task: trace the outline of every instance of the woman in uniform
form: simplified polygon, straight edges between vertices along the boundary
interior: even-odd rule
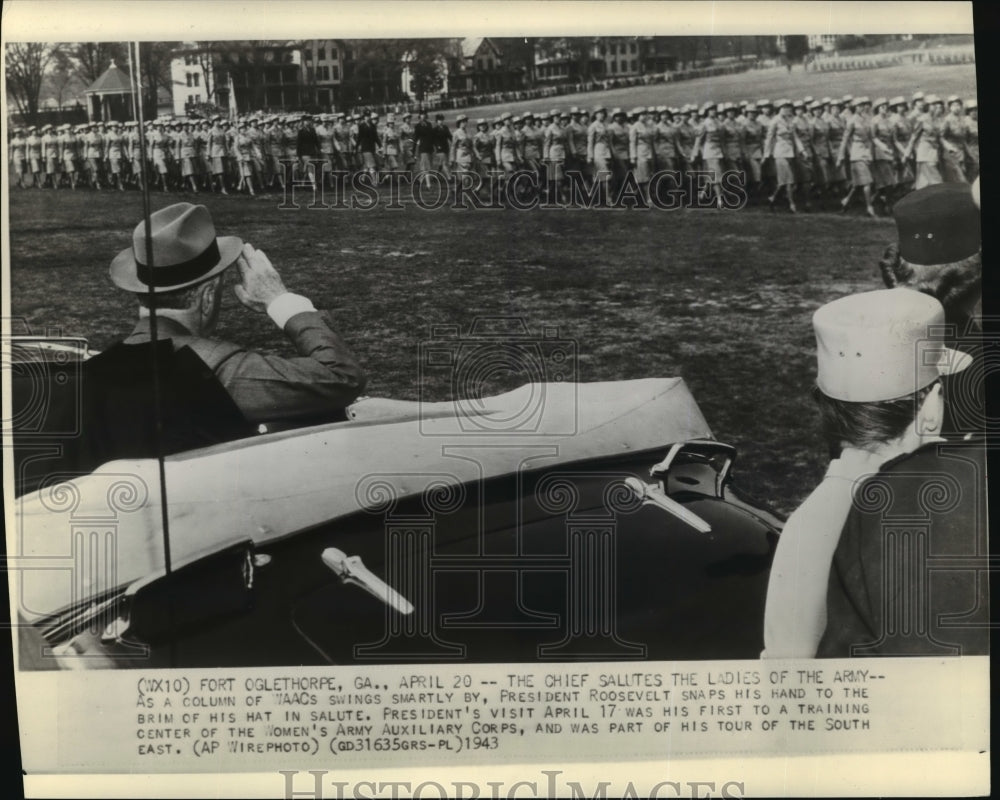
[[[894,145],[894,124],[888,113],[889,109],[889,101],[885,98],[878,98],[874,104],[874,115],[872,119],[872,142],[873,152],[872,173],[874,192],[873,200],[881,203],[884,213],[888,214],[891,207],[890,196],[896,186],[897,178],[896,162],[897,154]]]
[[[946,182],[967,183],[964,165],[966,155],[966,146],[967,128],[964,117],[963,101],[958,97],[953,95],[948,98],[948,113],[943,119],[941,127],[941,156],[942,176]]]
[[[904,159],[909,158],[910,154],[915,153],[916,159],[916,174],[914,189],[918,189],[943,182],[939,167],[941,126],[939,110],[944,107],[937,95],[929,95],[924,98],[925,103],[922,107],[928,110],[919,111],[914,118],[911,136],[904,151]]]
[[[768,129],[764,147],[764,159],[773,158],[776,186],[773,194],[768,197],[768,203],[772,210],[779,194],[785,189],[791,213],[797,212],[794,199],[796,178],[793,165],[798,153],[802,151],[803,147],[796,132],[792,117],[793,105],[791,100],[785,99],[777,102],[780,111],[772,120]]]
[[[872,163],[873,159],[872,124],[870,113],[871,104],[867,95],[853,99],[855,112],[846,125],[844,137],[838,152],[837,161],[841,164],[849,155],[851,174],[851,188],[841,202],[841,211],[846,211],[856,189],[861,187],[865,200],[867,214],[872,217],[876,216],[872,203]]]
[[[591,168],[594,182],[598,189],[598,204],[606,204],[608,200],[609,184],[612,177],[612,158],[610,133],[606,124],[607,110],[605,106],[597,106],[594,111],[594,119],[588,127],[587,136],[587,161]]]

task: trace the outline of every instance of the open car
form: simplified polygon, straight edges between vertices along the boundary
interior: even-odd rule
[[[604,383],[536,383],[477,401],[418,403],[363,397],[348,409],[348,420],[279,430],[165,457],[165,502],[157,459],[117,460],[79,477],[53,474],[21,488],[15,507],[14,575],[23,668],[197,667],[466,661],[499,662],[756,658],[762,648],[763,610],[769,567],[783,520],[736,489],[733,479],[734,448],[715,439],[682,378],[654,378]],[[64,342],[28,340],[13,344],[14,408],[33,409],[39,390],[72,392],[87,349]],[[26,412],[14,436],[18,476],[58,440]]]

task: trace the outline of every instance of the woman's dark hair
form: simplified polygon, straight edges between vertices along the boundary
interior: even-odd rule
[[[832,458],[837,457],[845,444],[860,448],[881,444],[898,438],[914,420],[924,399],[938,382],[936,381],[916,392],[898,399],[876,402],[850,402],[832,398],[822,392],[817,385],[813,390],[813,397],[819,409],[823,432]]]
[[[935,265],[914,265],[900,257],[898,243],[891,243],[885,248],[879,267],[884,282],[887,287],[905,286],[935,297],[945,309],[946,322],[960,326],[967,321],[965,309],[982,293],[982,258],[981,251],[957,262]]]

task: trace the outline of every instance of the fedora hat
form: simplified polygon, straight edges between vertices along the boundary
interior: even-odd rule
[[[109,272],[112,283],[128,292],[145,293],[149,291],[151,282],[155,292],[170,292],[193,286],[209,279],[222,272],[234,262],[242,251],[243,243],[240,238],[231,236],[217,237],[209,211],[205,206],[186,203],[178,203],[155,212],[150,217],[152,240],[153,266],[146,265],[146,242],[145,225],[141,222],[134,228],[132,246],[120,252],[111,263]]]
[[[968,355],[945,347],[942,338],[945,325],[945,312],[940,302],[932,296],[907,288],[893,288],[850,295],[828,303],[814,313],[813,323],[817,344],[818,387],[827,397],[848,402],[880,402],[906,397],[930,385],[940,377],[963,370],[972,362]]]

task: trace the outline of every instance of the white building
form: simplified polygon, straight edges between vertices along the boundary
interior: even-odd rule
[[[178,116],[185,116],[188,106],[200,103],[215,102],[215,98],[208,95],[209,91],[214,93],[215,87],[212,60],[204,57],[194,50],[194,43],[190,43],[191,50],[179,49],[172,59],[170,66],[173,102],[173,115]]]

